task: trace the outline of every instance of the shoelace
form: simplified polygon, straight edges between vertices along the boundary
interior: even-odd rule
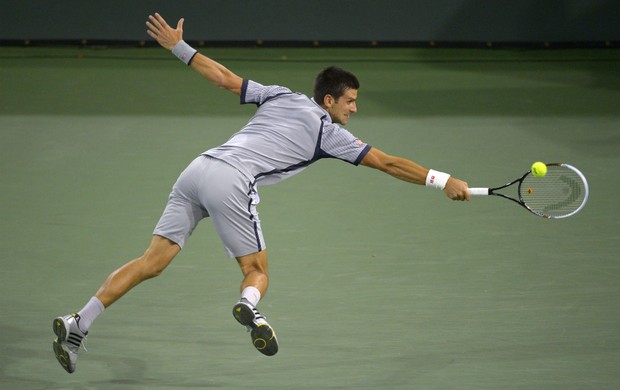
[[[84,336],[84,338],[82,340],[81,346],[84,351],[84,352],[88,352],[87,347],[86,349],[86,345],[87,337],[89,336]]]
[[[256,307],[253,307],[252,309],[254,314],[255,320],[260,319],[266,320],[266,318],[258,311]]]
[[[62,343],[69,345],[70,349],[75,350],[76,354],[79,351],[80,347],[86,352],[88,352],[87,348],[86,347],[87,335],[83,336],[81,336],[75,333],[69,333],[68,339]]]
[[[267,322],[265,317],[258,311],[256,307],[252,307],[252,309],[254,316],[254,321],[253,319],[254,324],[264,323],[266,324]],[[250,332],[252,328],[250,325],[246,326],[248,332]]]

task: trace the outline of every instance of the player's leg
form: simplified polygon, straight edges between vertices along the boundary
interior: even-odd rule
[[[57,337],[53,343],[53,349],[60,364],[70,373],[74,371],[79,348],[93,321],[103,312],[104,308],[109,306],[141,282],[159,275],[179,252],[187,239],[200,220],[208,216],[207,211],[192,200],[195,178],[200,176],[200,160],[196,158],[180,176],[174,186],[165,209],[156,227],[150,244],[143,255],[125,264],[109,275],[96,294],[79,312],[55,318],[53,322],[53,330]]]
[[[207,210],[222,241],[229,256],[236,258],[243,274],[243,281],[241,285],[242,297],[233,308],[234,317],[251,331],[253,345],[263,354],[272,355],[278,351],[277,340],[272,328],[258,311],[256,305],[267,290],[269,280],[268,276],[267,253],[257,209],[260,200],[254,183],[238,170],[226,163],[217,159],[207,158],[208,166],[203,175],[204,185],[201,186],[201,202]]]
[[[143,255],[127,263],[111,273],[96,293],[96,296],[99,300],[106,308],[113,303],[138,284],[146,280],[160,275],[178,253],[181,249],[179,245],[167,238],[158,235],[154,235],[148,248]]]
[[[161,236],[153,236],[151,243],[143,255],[127,263],[109,275],[94,297],[78,312],[55,318],[52,327],[53,331],[57,337],[53,342],[53,349],[57,359],[63,368],[70,373],[75,371],[78,352],[83,340],[87,336],[90,325],[103,310],[121,297],[131,289],[143,281],[159,275],[165,269],[180,250],[179,246],[173,242]]]
[[[262,250],[262,251],[243,256],[235,257],[238,263],[244,278],[240,287],[241,292],[245,291],[247,287],[252,287],[258,290],[259,295],[253,294],[255,295],[241,296],[251,301],[250,302],[254,305],[264,296],[268,288],[269,283],[267,254],[266,250]]]
[[[273,329],[266,319],[259,311],[256,306],[267,290],[269,281],[267,256],[266,249],[262,251],[243,256],[236,257],[239,266],[243,275],[243,280],[241,284],[241,298],[237,304],[233,307],[233,315],[238,322],[248,328],[251,332],[251,336],[253,344],[257,350],[270,357],[278,352],[278,343],[277,338]]]
[[[200,220],[209,216],[206,210],[195,201],[197,197],[195,183],[202,175],[202,159],[197,158],[183,171],[175,183],[163,213],[155,228],[151,242],[149,246],[143,255],[129,262],[110,274],[95,295],[106,308],[138,284],[146,280],[160,275],[173,259],[180,251]]]

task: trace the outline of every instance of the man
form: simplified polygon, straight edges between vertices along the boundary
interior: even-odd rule
[[[242,103],[254,103],[258,107],[255,116],[223,145],[206,151],[186,168],[175,183],[164,211],[154,231],[151,243],[142,256],[129,262],[110,274],[91,300],[78,312],[53,319],[53,330],[57,337],[53,342],[53,349],[60,364],[71,374],[75,370],[78,350],[92,323],[103,310],[141,282],[159,275],[179,252],[200,220],[210,216],[230,258],[235,256],[243,275],[240,300],[233,306],[233,317],[251,332],[252,344],[263,354],[270,356],[278,352],[278,342],[273,328],[255,307],[267,291],[269,279],[266,248],[257,211],[259,186],[276,183],[302,170],[310,164],[322,158],[333,158],[381,170],[401,180],[442,189],[449,198],[456,200],[469,200],[467,184],[444,173],[427,169],[407,159],[391,156],[361,141],[339,125],[346,125],[355,111],[359,84],[355,75],[336,67],[329,67],[320,72],[315,81],[313,99],[280,86],[265,86],[250,80],[244,80],[220,64],[194,50],[182,40],[183,19],[179,20],[175,30],[158,14],[149,17],[147,33],[161,45],[215,85],[239,95]]]

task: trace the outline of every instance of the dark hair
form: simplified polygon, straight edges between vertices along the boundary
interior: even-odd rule
[[[331,66],[324,69],[316,76],[313,93],[314,100],[319,104],[323,104],[325,95],[330,95],[336,100],[344,94],[347,89],[359,89],[359,82],[356,76],[349,72],[341,68],[335,66]]]

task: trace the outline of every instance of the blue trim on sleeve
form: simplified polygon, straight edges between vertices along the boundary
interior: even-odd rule
[[[240,104],[246,104],[246,94],[249,80],[247,79],[243,79],[241,90],[240,99]]]
[[[360,164],[363,159],[368,153],[372,147],[370,146],[372,145],[366,145],[365,147],[354,162],[352,163],[356,166]]]

